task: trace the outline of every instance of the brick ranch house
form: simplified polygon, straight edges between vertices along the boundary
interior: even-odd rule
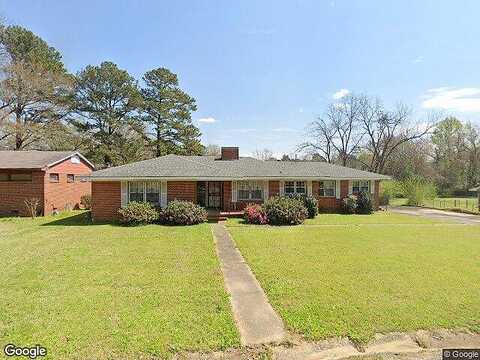
[[[28,215],[26,209],[24,200],[35,198],[40,202],[39,211],[46,216],[56,210],[60,211],[66,209],[79,207],[81,195],[91,194],[91,184],[82,176],[89,176],[95,168],[84,156],[77,152],[71,151],[0,151],[0,215],[17,215],[24,216]]]
[[[344,197],[362,191],[369,191],[378,205],[379,182],[390,177],[369,172],[318,162],[263,161],[247,157],[239,157],[239,149],[235,147],[222,147],[220,159],[210,156],[187,156],[169,155],[93,172],[90,178],[92,183],[92,218],[97,221],[110,220],[118,218],[118,209],[132,201],[146,201],[162,207],[174,199],[191,201],[205,207],[227,212],[242,210],[249,203],[260,203],[271,196],[296,193],[312,195],[318,199],[320,210],[334,210],[340,208]]]

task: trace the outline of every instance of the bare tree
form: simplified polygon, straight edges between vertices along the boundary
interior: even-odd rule
[[[204,154],[205,155],[210,156],[214,156],[216,157],[221,156],[221,149],[219,145],[213,144],[209,144],[205,147]]]
[[[255,150],[252,154],[253,157],[260,160],[270,160],[274,159],[272,151],[266,148],[262,150]]]
[[[370,162],[367,165],[369,171],[378,172],[383,172],[387,161],[392,154],[396,151],[398,147],[404,143],[422,138],[432,130],[436,123],[436,116],[432,117],[426,121],[413,123],[411,120],[411,109],[403,104],[399,104],[393,111],[386,111],[381,103],[378,99],[371,99],[362,95],[359,116],[359,121],[366,140],[362,147],[369,153]]]
[[[307,152],[320,154],[326,162],[332,163],[337,162],[344,166],[354,163],[361,164],[370,171],[377,172],[383,172],[388,159],[395,152],[398,147],[406,142],[420,139],[430,132],[435,125],[439,116],[432,114],[428,120],[414,123],[411,119],[411,110],[406,106],[401,104],[391,111],[386,110],[380,100],[376,98],[370,98],[364,95],[350,95],[343,97],[340,101],[329,105],[325,114],[312,123],[309,129],[311,140],[300,145],[299,149]]]
[[[318,154],[322,157],[325,162],[329,163],[333,163],[335,159],[334,154],[335,156],[333,144],[335,137],[335,130],[331,123],[325,119],[320,117],[310,125],[308,131],[312,139],[303,143],[299,145],[298,150],[301,151],[305,151],[309,154],[314,155]]]
[[[335,103],[329,105],[324,116],[318,118],[315,122],[311,124],[309,131],[311,140],[300,145],[300,149],[312,153],[319,153],[328,163],[338,162],[345,167],[353,156],[358,152],[363,136],[359,126],[359,115],[362,103],[362,98],[354,95],[347,95]]]

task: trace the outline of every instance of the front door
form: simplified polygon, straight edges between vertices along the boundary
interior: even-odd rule
[[[213,182],[207,182],[207,207],[210,208],[220,209],[221,208],[222,198],[222,182],[215,181]]]

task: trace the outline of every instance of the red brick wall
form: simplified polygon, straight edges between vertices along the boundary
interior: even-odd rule
[[[74,183],[67,183],[67,174],[72,174],[76,176],[83,175],[90,175],[92,171],[91,167],[82,160],[79,164],[72,163],[70,159],[68,159],[48,169],[45,175],[44,184],[44,211],[46,215],[50,214],[54,209],[61,211],[69,207],[74,208],[79,208],[80,204],[80,199],[82,195],[91,194],[91,183],[87,181],[83,182],[76,178]],[[57,183],[50,182],[49,175],[53,173],[59,173],[59,182]]]
[[[167,201],[169,202],[173,200],[183,200],[190,201],[196,203],[196,199],[197,185],[196,181],[167,181]]]
[[[232,200],[232,182],[230,181],[224,181],[223,184],[223,209],[221,210],[227,211],[231,211],[233,210],[232,205],[231,198]]]
[[[278,181],[269,181],[269,197],[275,196],[279,195],[280,191],[279,189],[280,185],[280,182]]]
[[[121,206],[121,182],[92,182],[92,219],[95,221],[113,220],[118,218],[118,210]]]
[[[238,160],[239,158],[239,148],[237,147],[222,147],[221,150],[221,159],[224,160]]]
[[[20,182],[15,181],[1,182],[0,180],[0,215],[14,215],[27,216],[29,215],[26,210],[24,202],[26,199],[37,198],[40,202],[38,211],[43,212],[44,196],[43,197],[44,184],[44,172],[39,170],[0,170],[0,173],[4,174],[25,173],[32,173],[32,181]]]
[[[341,180],[340,183],[340,198],[342,198],[342,199],[348,196],[349,188],[349,181],[347,180]]]
[[[341,207],[342,201],[341,203],[341,199],[337,199],[336,197],[320,197],[319,194],[319,181],[312,181],[312,191],[313,195],[318,201],[318,206],[320,211],[325,210],[337,210]],[[348,181],[347,183],[347,192],[348,190]]]

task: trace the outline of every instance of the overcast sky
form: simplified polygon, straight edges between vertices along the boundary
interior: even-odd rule
[[[304,138],[306,125],[325,110],[327,104],[351,92],[379,96],[389,105],[401,102],[411,105],[420,119],[426,110],[442,110],[457,115],[464,120],[480,121],[480,27],[478,23],[480,1],[318,1],[196,1],[12,1],[0,0],[0,12],[8,22],[29,28],[61,52],[67,68],[74,73],[88,64],[97,64],[106,60],[112,61],[139,78],[146,71],[163,65],[178,74],[183,88],[197,99],[198,110],[192,117],[203,133],[203,142],[229,146],[238,145],[243,155],[247,155],[256,149],[269,148],[276,154],[291,153]]]

